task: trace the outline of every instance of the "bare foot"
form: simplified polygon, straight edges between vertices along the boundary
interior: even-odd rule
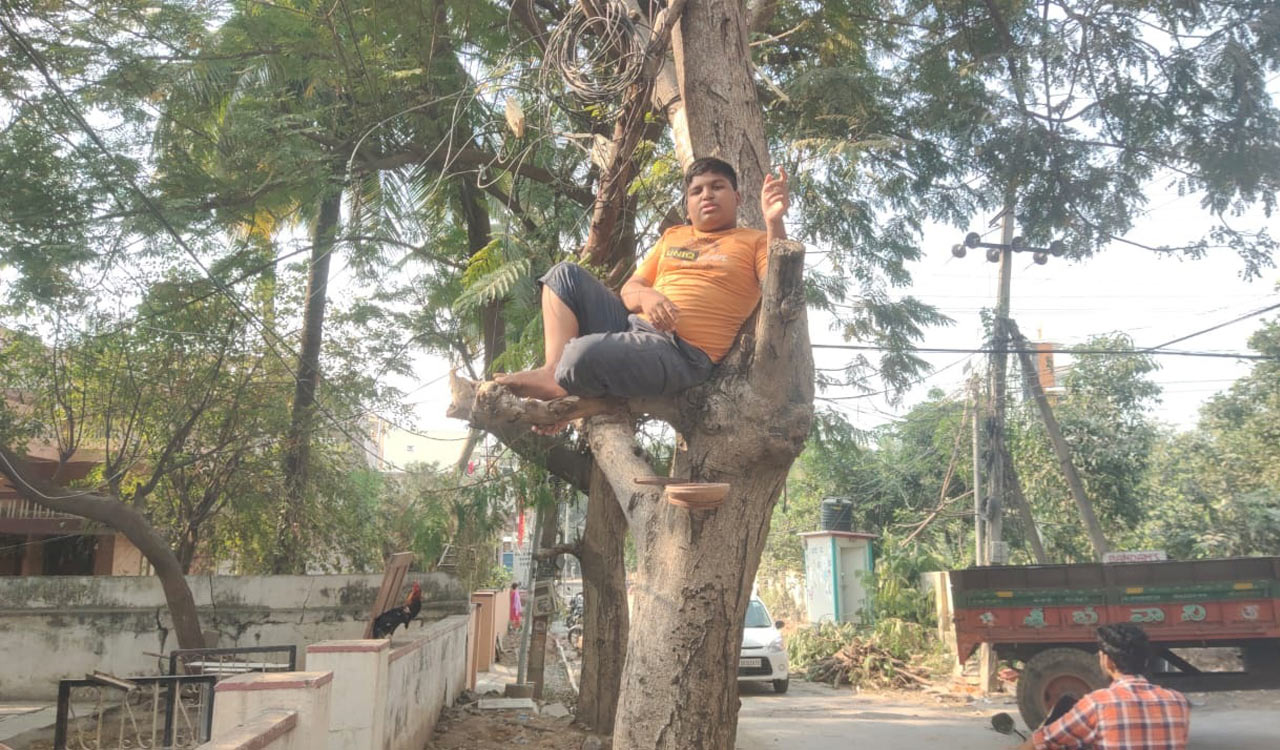
[[[542,400],[551,400],[568,396],[568,392],[555,381],[554,374],[544,367],[525,371],[495,376],[494,381],[508,388],[517,396]]]

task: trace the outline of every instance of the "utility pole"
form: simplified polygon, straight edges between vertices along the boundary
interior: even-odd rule
[[[975,410],[974,462],[975,526],[978,565],[1007,562],[1002,543],[1002,518],[1004,502],[1009,493],[1009,479],[1016,479],[1006,446],[1005,431],[1007,408],[1007,362],[1009,343],[1013,339],[1010,309],[1012,259],[1014,252],[1031,252],[1035,263],[1044,265],[1050,256],[1062,256],[1066,248],[1061,241],[1052,242],[1048,248],[1025,247],[1020,237],[1015,236],[1016,193],[1011,186],[1007,192],[1001,219],[1001,243],[983,243],[980,233],[970,232],[961,244],[952,246],[952,255],[964,258],[968,248],[985,248],[987,261],[1000,263],[999,286],[993,331],[992,352],[988,374],[991,403],[989,415],[983,420],[986,443],[985,451],[981,451]],[[997,687],[995,656],[989,644],[983,643],[979,649],[980,685],[985,692],[994,692]],[[1044,552],[1027,504],[1018,487],[1016,500],[1027,524],[1032,546],[1039,561],[1044,561]],[[978,478],[980,452],[984,458],[986,494],[982,493]],[[976,381],[974,387],[975,408],[978,397]]]
[[[998,251],[1000,264],[998,296],[993,329],[994,342],[990,370],[992,407],[987,422],[987,452],[986,457],[988,490],[985,504],[987,535],[986,559],[991,564],[1007,562],[1002,547],[1003,510],[1007,491],[1004,457],[1007,404],[1007,379],[1008,325],[1011,289],[1012,251],[1014,236],[1014,200],[1011,193],[1006,201],[1002,219],[1002,248]]]
[[[541,527],[539,521],[540,515],[535,517],[533,528],[529,530],[529,560],[524,583],[523,618],[520,636],[517,677],[517,683],[521,685],[526,683],[528,660],[529,644],[532,633],[532,623],[533,619],[532,606],[533,602],[532,595],[535,588],[536,576],[536,562],[535,555],[538,547],[537,540],[537,534]]]
[[[979,376],[975,371],[970,381],[970,396],[973,402],[972,443],[972,467],[973,479],[972,486],[974,506],[975,566],[985,565],[983,501],[981,474],[981,439],[982,419],[981,388]]]
[[[533,698],[541,700],[543,693],[545,657],[548,631],[555,608],[553,589],[557,556],[539,554],[544,550],[552,549],[556,545],[558,512],[557,505],[553,502],[540,507],[537,514],[537,534],[533,548],[531,564],[536,571],[529,617],[532,623],[532,632],[528,654],[528,680],[533,683]]]
[[[1051,407],[1041,385],[1037,368],[1025,340],[1017,330],[1016,325],[1010,325],[1017,344],[1026,382],[1039,409],[1053,448],[1090,537],[1097,561],[1101,562],[1110,548],[1070,455],[1070,451]]]
[[[978,563],[1006,562],[1002,542],[1002,516],[1005,500],[1010,497],[1011,482],[1016,483],[1016,476],[1006,448],[1005,433],[1007,406],[1007,357],[1011,336],[1010,304],[1012,257],[1015,252],[1031,252],[1035,264],[1044,265],[1050,256],[1059,257],[1065,254],[1065,244],[1055,240],[1046,248],[1027,246],[1015,233],[1016,195],[1011,187],[1007,194],[1001,218],[1002,237],[999,243],[984,242],[978,232],[968,232],[963,242],[952,246],[953,257],[964,258],[969,248],[984,248],[987,261],[1000,263],[999,286],[993,330],[992,355],[989,369],[991,404],[990,412],[984,421],[987,441],[985,456],[987,494],[982,495],[975,485],[975,496],[982,501],[976,528],[981,532],[981,521],[985,518],[984,550],[978,555]],[[1018,489],[1014,501],[1028,528],[1032,546],[1038,561],[1044,561],[1043,549],[1030,516],[1030,509]]]

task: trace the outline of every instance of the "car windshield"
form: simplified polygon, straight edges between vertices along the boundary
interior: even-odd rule
[[[757,600],[750,600],[745,619],[745,627],[750,628],[759,628],[772,626],[769,616],[763,604]]]

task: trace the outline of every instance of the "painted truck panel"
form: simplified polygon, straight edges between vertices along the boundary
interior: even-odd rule
[[[1131,622],[1141,624],[1154,642],[1185,643],[1280,638],[1280,556],[1191,561],[974,568],[950,572],[958,656],[966,661],[979,644],[1087,644],[1093,642],[1093,628],[1104,623]]]

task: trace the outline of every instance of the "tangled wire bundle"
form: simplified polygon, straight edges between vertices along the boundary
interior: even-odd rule
[[[587,104],[597,104],[616,100],[640,75],[644,59],[643,34],[637,34],[636,22],[624,0],[597,0],[591,3],[573,3],[569,12],[549,38],[544,59],[544,70],[557,72],[577,97]],[[590,12],[584,6],[592,6]]]

